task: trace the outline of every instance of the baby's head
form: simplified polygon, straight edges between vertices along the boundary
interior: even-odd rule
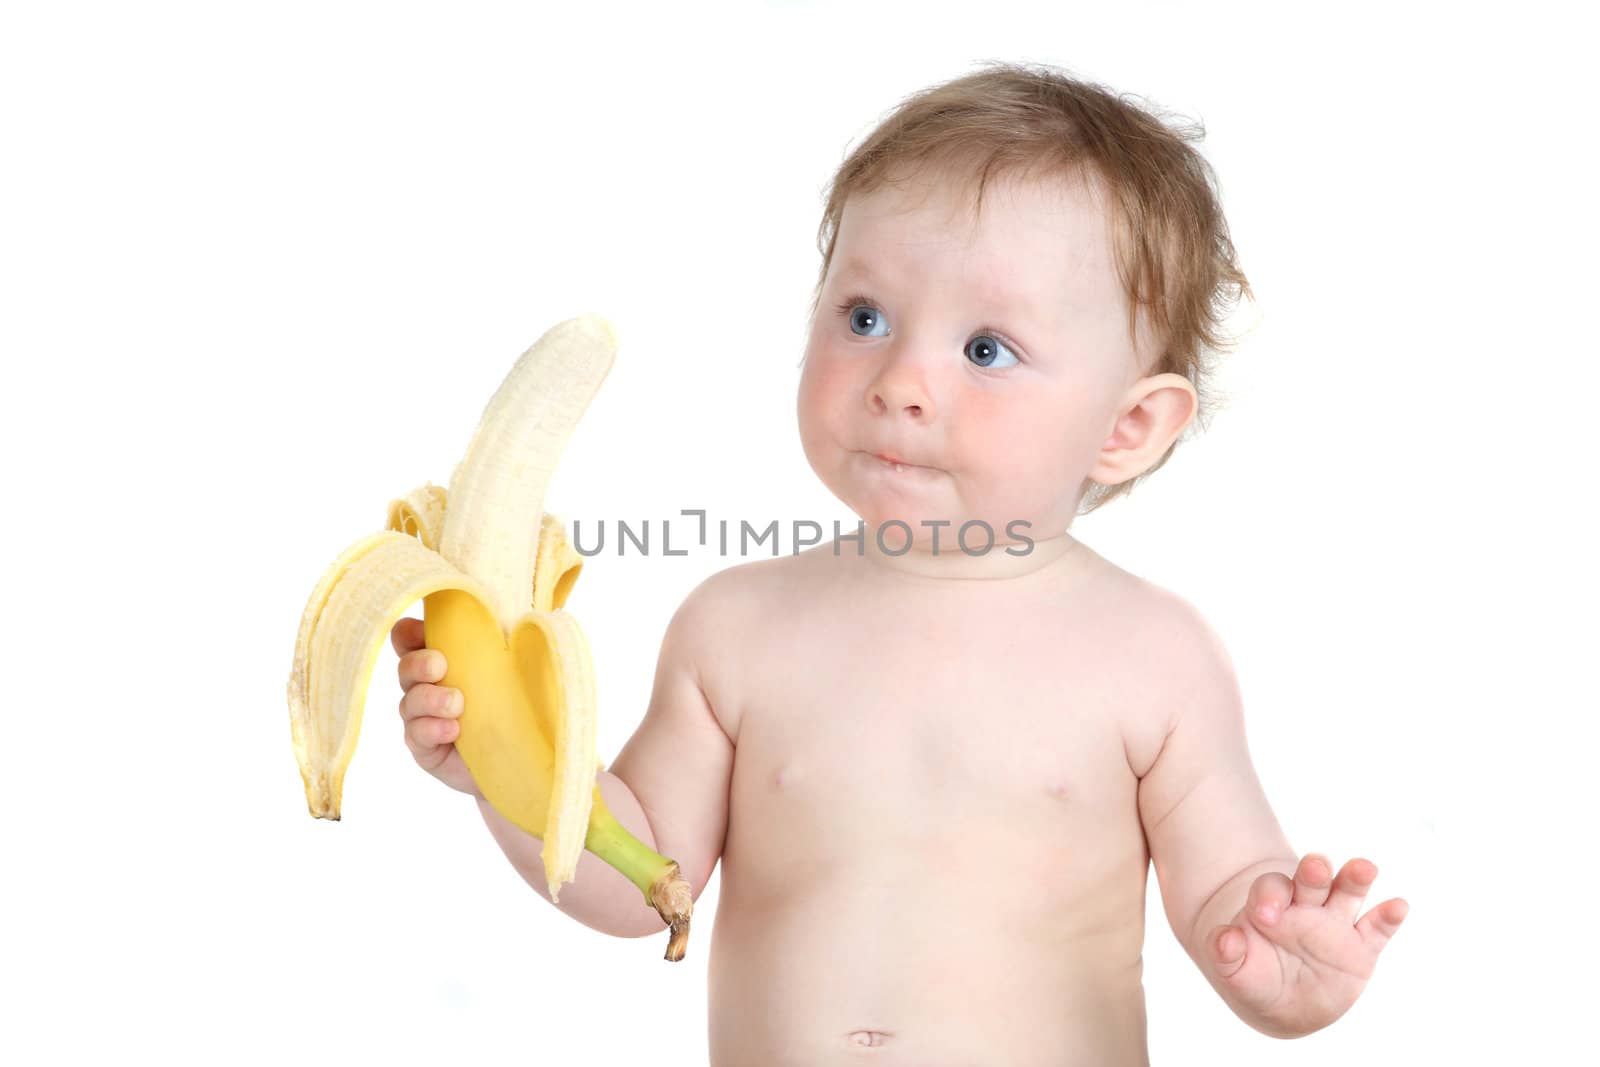
[[[851,153],[833,177],[818,241],[822,256],[797,406],[807,460],[831,490],[872,526],[900,518],[926,543],[926,522],[948,520],[939,545],[952,547],[960,524],[981,518],[1001,542],[1052,537],[1163,465],[1190,423],[1205,424],[1214,359],[1233,343],[1222,334],[1224,316],[1250,287],[1237,266],[1209,164],[1186,142],[1200,133],[1175,130],[1114,94],[1049,68],[998,64],[911,96]],[[1008,538],[1006,525],[1021,518],[1031,524]],[[876,454],[903,460],[900,470]]]

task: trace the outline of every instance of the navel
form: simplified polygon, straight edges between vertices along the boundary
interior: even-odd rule
[[[853,1047],[875,1047],[883,1045],[891,1035],[889,1033],[872,1030],[858,1030],[847,1035],[846,1044]]]

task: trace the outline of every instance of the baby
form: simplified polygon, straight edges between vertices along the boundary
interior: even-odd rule
[[[798,391],[798,425],[809,465],[863,523],[822,546],[724,569],[693,588],[667,625],[645,718],[598,783],[611,810],[639,839],[678,861],[697,898],[721,859],[721,894],[708,951],[711,1063],[721,1066],[854,1064],[1128,1066],[1148,1063],[1141,967],[1147,870],[1153,862],[1170,928],[1228,1006],[1257,1031],[1287,1039],[1327,1026],[1352,1006],[1408,907],[1394,898],[1359,915],[1376,866],[1292,850],[1263,793],[1248,754],[1239,691],[1223,645],[1190,603],[1114,565],[1068,532],[1071,523],[1161,465],[1202,406],[1205,355],[1219,348],[1221,296],[1247,294],[1204,161],[1160,120],[1103,90],[1044,68],[1000,64],[912,96],[843,163],[829,190],[823,256]],[[463,707],[415,618],[395,625],[406,742],[420,765],[459,791],[478,793],[452,742]],[[587,852],[557,907],[589,927],[624,938],[659,934],[664,924],[617,872]],[[547,900],[540,845],[478,797],[484,821],[517,870]]]

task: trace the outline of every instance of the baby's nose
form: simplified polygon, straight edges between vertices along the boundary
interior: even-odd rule
[[[872,391],[872,407],[878,414],[902,412],[915,419],[922,419],[929,410],[929,399],[922,389],[908,382],[880,381]]]

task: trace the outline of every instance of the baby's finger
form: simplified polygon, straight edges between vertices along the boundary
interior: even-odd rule
[[[436,650],[420,648],[402,656],[397,663],[398,679],[403,690],[408,690],[414,685],[424,682],[435,682],[445,675],[446,665],[443,655]]]
[[[1293,904],[1299,906],[1317,907],[1323,905],[1328,897],[1333,868],[1331,862],[1322,854],[1308,853],[1300,861],[1294,879]]]
[[[397,654],[403,655],[424,646],[424,630],[422,620],[403,616],[391,629],[391,643]]]
[[[408,743],[414,754],[429,753],[436,747],[453,743],[459,733],[459,723],[456,719],[432,717],[419,717],[406,723],[405,732]]]
[[[454,720],[427,718],[419,718],[406,723],[404,731],[405,744],[418,764],[426,770],[433,771],[441,765],[453,749],[453,742],[458,733],[457,725]]]
[[[1258,929],[1265,931],[1275,925],[1292,900],[1293,883],[1285,874],[1270,872],[1262,875],[1253,882],[1247,895],[1246,912],[1250,920]]]
[[[408,722],[418,718],[435,717],[453,719],[461,715],[463,708],[463,700],[459,689],[418,682],[401,699],[399,708],[402,719]]]
[[[1371,909],[1356,925],[1356,929],[1375,956],[1389,941],[1409,912],[1409,905],[1402,898],[1394,898]]]
[[[1378,873],[1376,865],[1365,859],[1355,858],[1345,864],[1334,881],[1326,905],[1327,909],[1350,923],[1354,923],[1360,911],[1361,905]]]

